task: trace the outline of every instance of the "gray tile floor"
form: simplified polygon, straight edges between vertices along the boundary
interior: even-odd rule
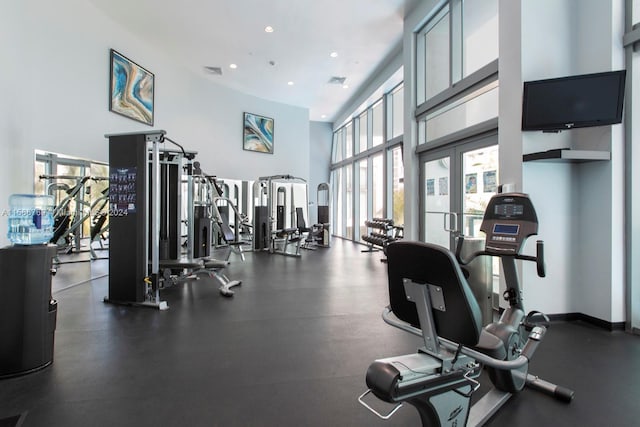
[[[223,298],[209,278],[175,286],[161,292],[171,308],[166,311],[110,305],[102,302],[108,292],[107,261],[62,265],[52,287],[59,306],[54,365],[36,373],[0,381],[0,418],[26,413],[23,426],[411,426],[421,424],[413,408],[404,406],[390,421],[381,421],[358,404],[356,397],[365,390],[364,377],[368,365],[377,358],[415,352],[420,340],[385,324],[379,315],[387,302],[385,269],[380,253],[360,253],[361,246],[335,239],[331,248],[304,252],[301,259],[249,252],[244,262],[234,255],[226,274],[243,282],[233,298]],[[620,332],[609,332],[581,323],[559,323],[552,325],[531,366],[531,372],[576,390],[576,400],[568,406],[528,389],[514,398],[487,424],[493,426],[637,426],[640,409],[640,338]]]

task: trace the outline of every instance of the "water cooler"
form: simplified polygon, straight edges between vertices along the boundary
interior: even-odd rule
[[[14,244],[0,249],[0,378],[12,377],[36,371],[53,363],[54,336],[57,313],[57,302],[51,298],[51,278],[54,273],[53,260],[56,254],[56,246],[47,244],[53,233],[53,218],[51,208],[53,201],[50,196],[14,195],[10,198],[9,239]]]

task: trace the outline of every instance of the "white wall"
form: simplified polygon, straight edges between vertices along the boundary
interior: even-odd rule
[[[311,121],[310,124],[310,174],[308,183],[309,187],[309,201],[310,199],[309,213],[310,223],[313,224],[317,223],[317,188],[320,183],[329,183],[330,177],[331,151],[331,147],[333,135],[333,128],[331,123]]]
[[[272,102],[228,89],[215,83],[215,78],[196,74],[177,64],[160,50],[131,34],[90,4],[80,0],[10,0],[3,1],[0,23],[2,30],[3,73],[0,102],[0,146],[3,152],[3,179],[0,185],[0,207],[6,207],[9,194],[17,192],[33,192],[33,150],[39,149],[96,160],[108,161],[107,141],[103,134],[133,131],[145,131],[151,128],[108,111],[109,65],[109,49],[114,48],[155,74],[155,129],[165,129],[170,137],[188,148],[199,152],[198,159],[206,172],[226,178],[251,180],[264,175],[289,174],[308,179],[310,173],[309,118],[307,109]],[[242,147],[242,114],[244,110],[275,118],[274,155],[244,151]]]
[[[578,312],[611,322],[624,321],[623,253],[623,190],[622,183],[624,167],[622,148],[622,124],[604,127],[572,130],[554,134],[535,132],[522,132],[523,153],[543,151],[553,148],[592,149],[611,151],[613,159],[609,162],[578,164],[550,164],[534,162],[523,167],[525,173],[521,187],[531,195],[537,208],[541,224],[540,237],[546,241],[548,273],[547,279],[538,279],[533,271],[523,274],[529,307],[550,313]],[[522,81],[623,69],[623,52],[621,44],[623,23],[619,2],[596,0],[541,0],[521,2],[521,62]],[[511,96],[521,98],[521,92]],[[501,62],[501,86],[503,78]]]
[[[522,263],[525,303],[528,310],[538,310],[549,314],[578,312],[575,302],[577,288],[573,285],[575,281],[575,252],[580,249],[578,243],[573,240],[574,228],[580,216],[579,212],[572,210],[572,189],[576,184],[571,164],[533,162],[523,164],[523,180],[525,184],[524,192],[528,193],[537,211],[539,226],[538,236],[529,239],[523,253],[534,254],[536,250],[535,241],[539,239],[545,241],[546,278],[538,278],[534,263]]]

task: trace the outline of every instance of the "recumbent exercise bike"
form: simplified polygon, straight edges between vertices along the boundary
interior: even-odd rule
[[[485,250],[472,254],[467,260],[459,259],[464,238],[459,238],[456,250],[457,258],[445,247],[421,242],[399,241],[388,245],[387,253],[390,304],[382,314],[386,323],[423,338],[425,346],[418,353],[377,360],[370,365],[366,374],[367,391],[358,398],[359,402],[383,419],[388,419],[406,402],[415,407],[419,413],[423,426],[482,426],[511,396],[527,386],[549,394],[562,401],[569,402],[573,399],[573,391],[547,382],[528,373],[528,364],[538,345],[544,337],[548,320],[542,313],[534,312],[525,315],[515,260],[536,261],[538,276],[545,277],[543,242],[538,240],[536,256],[521,255],[521,251],[527,238],[537,234],[538,224],[536,212],[528,196],[520,193],[504,193],[493,196],[488,204],[480,230],[486,234]],[[497,256],[501,260],[507,289],[504,295],[509,304],[499,320],[482,328],[480,309],[461,268],[478,256]],[[477,380],[484,364],[494,387],[470,408],[471,395],[481,386]],[[387,415],[381,414],[363,400],[370,392],[383,401],[397,404]]]

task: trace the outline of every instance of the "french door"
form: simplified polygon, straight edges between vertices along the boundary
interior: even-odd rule
[[[467,142],[454,144],[422,153],[420,157],[421,195],[421,204],[420,233],[422,241],[438,244],[454,250],[456,237],[462,234],[468,237],[479,237],[479,229],[486,206],[491,196],[497,192],[498,178],[498,156],[497,133]]]

